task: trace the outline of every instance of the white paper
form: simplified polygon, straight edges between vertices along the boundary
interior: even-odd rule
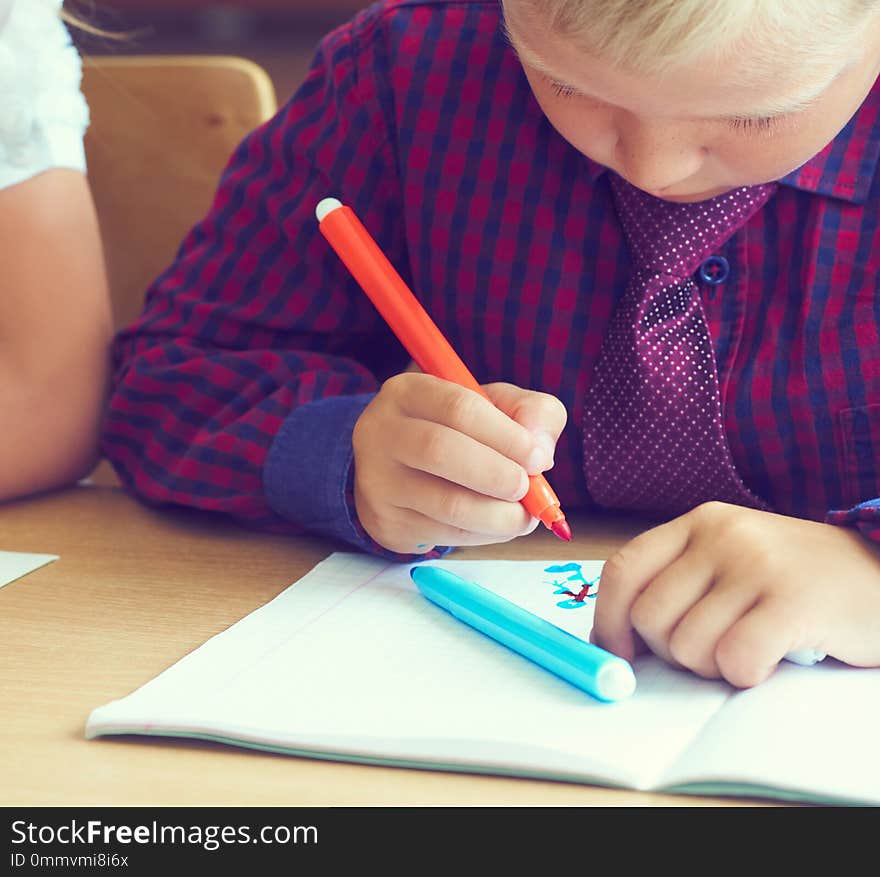
[[[880,670],[857,670],[829,661],[811,668],[784,662],[768,682],[745,692],[677,670],[652,657],[636,661],[637,690],[629,700],[604,704],[460,621],[421,596],[409,577],[409,568],[353,553],[337,553],[324,560],[301,580],[130,695],[92,711],[87,724],[87,737],[118,733],[193,735],[298,754],[578,780],[656,790],[703,783],[713,791],[880,803],[880,760],[876,757],[880,723]],[[592,626],[595,585],[602,562],[577,563],[442,560],[433,562],[497,592],[585,640]],[[572,599],[585,588],[582,603]]]
[[[47,564],[58,559],[58,555],[28,553],[5,551],[0,551],[0,588]]]
[[[636,663],[637,691],[628,701],[603,703],[457,620],[421,596],[410,579],[408,566],[389,564],[359,555],[340,553],[324,561],[299,582],[127,698],[93,711],[87,733],[132,731],[197,733],[275,747],[390,760],[417,760],[434,764],[582,777],[645,788],[670,765],[730,694],[729,686],[673,670],[652,657]],[[557,591],[580,583],[545,571],[550,562],[437,561],[441,565],[484,585],[586,640],[592,625],[592,599],[585,599],[582,608],[560,608],[572,598]],[[582,563],[585,580],[602,564]]]
[[[828,797],[857,802],[880,802],[880,757],[877,752],[880,727],[880,670],[851,668],[831,660],[808,668],[783,662],[769,679],[756,687],[738,693],[708,725],[690,748],[681,764],[664,779],[673,784],[699,782],[737,782],[801,793],[822,790]]]

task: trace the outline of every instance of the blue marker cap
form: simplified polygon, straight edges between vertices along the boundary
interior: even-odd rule
[[[616,701],[632,695],[636,686],[636,678],[628,662],[597,646],[576,637],[480,585],[466,580],[445,569],[428,565],[419,565],[410,569],[411,577],[424,596],[459,619],[599,699],[605,701]]]

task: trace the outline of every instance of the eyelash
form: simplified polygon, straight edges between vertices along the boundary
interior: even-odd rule
[[[725,121],[736,131],[750,133],[770,133],[776,129],[783,117],[779,116],[769,116],[765,117],[734,117]],[[550,85],[555,95],[564,99],[573,97],[578,93],[574,87],[550,79]]]
[[[781,116],[770,116],[768,117],[735,117],[727,120],[729,125],[735,130],[740,131],[747,132],[770,133],[778,126],[783,117]]]
[[[557,97],[566,98],[572,97],[576,94],[576,90],[571,86],[555,81],[551,80],[550,83],[552,89]]]

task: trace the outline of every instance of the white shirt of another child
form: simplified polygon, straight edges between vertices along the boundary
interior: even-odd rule
[[[71,168],[86,172],[83,137],[89,122],[88,107],[80,89],[82,70],[80,57],[59,14],[63,0],[0,0],[0,189],[19,183],[51,168]]]

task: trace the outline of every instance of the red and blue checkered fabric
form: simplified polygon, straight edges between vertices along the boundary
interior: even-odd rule
[[[231,158],[211,209],[186,238],[172,264],[148,290],[143,316],[115,341],[115,380],[102,445],[126,483],[145,499],[222,511],[253,525],[290,532],[315,530],[370,548],[351,513],[351,427],[383,379],[405,368],[407,356],[317,230],[314,205],[329,194],[352,206],[481,383],[502,380],[558,395],[571,414],[549,477],[567,512],[593,505],[582,471],[581,412],[611,315],[633,272],[606,171],[569,146],[543,116],[503,32],[497,0],[395,0],[374,5],[324,39],[301,88],[273,119],[249,136]],[[875,177],[880,143],[880,90],[876,85],[854,117],[822,153],[782,180],[773,199],[713,254],[725,261],[724,281],[707,271],[696,275],[716,364],[723,424],[733,461],[747,487],[780,513],[857,524],[872,538],[880,537],[880,185]]]

